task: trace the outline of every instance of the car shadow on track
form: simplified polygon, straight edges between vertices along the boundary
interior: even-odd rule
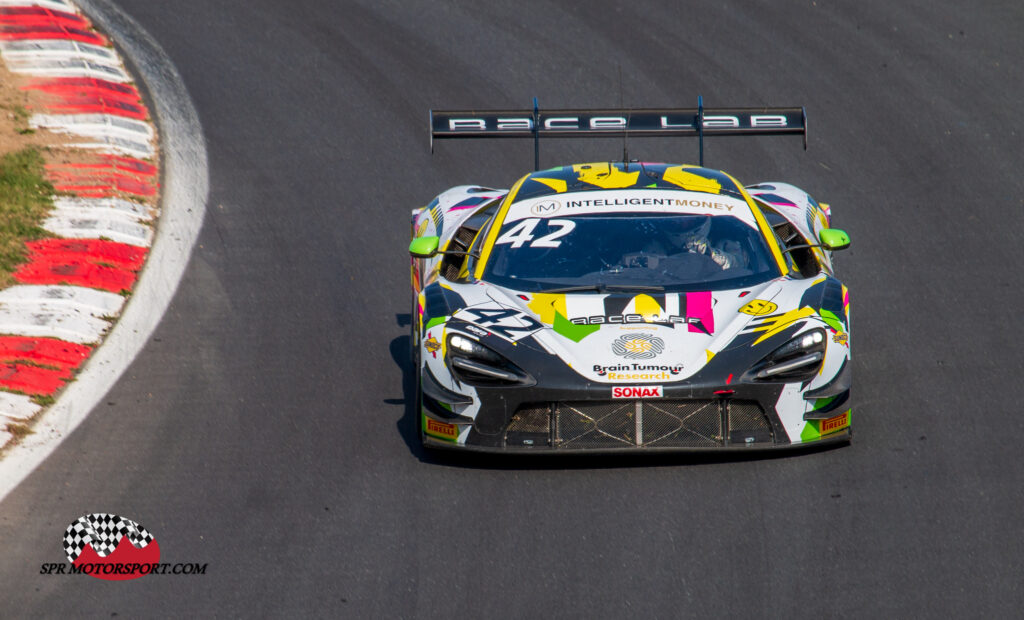
[[[577,469],[599,469],[660,466],[686,466],[771,460],[798,457],[815,453],[825,453],[845,446],[845,444],[814,445],[786,450],[745,450],[699,453],[627,453],[611,455],[606,454],[596,455],[583,452],[544,453],[488,454],[430,449],[425,448],[421,443],[415,401],[416,379],[410,349],[410,335],[404,335],[390,341],[390,352],[393,360],[402,372],[403,399],[384,399],[385,404],[404,404],[403,416],[396,422],[396,428],[412,454],[423,463],[442,466],[477,469],[512,470]],[[397,315],[398,324],[408,325],[408,315]]]

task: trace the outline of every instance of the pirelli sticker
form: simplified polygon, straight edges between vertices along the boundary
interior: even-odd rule
[[[424,415],[423,417],[424,425],[423,423],[424,432],[429,436],[451,442],[456,442],[459,435],[459,429],[457,425],[440,422],[432,419]]]
[[[848,427],[850,424],[850,411],[846,411],[840,415],[821,421],[819,434],[824,435],[836,432]]]

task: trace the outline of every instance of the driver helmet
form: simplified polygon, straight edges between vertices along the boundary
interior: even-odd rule
[[[711,216],[686,216],[682,221],[669,235],[674,245],[681,249],[696,253],[707,254],[709,243],[708,237],[711,227]]]

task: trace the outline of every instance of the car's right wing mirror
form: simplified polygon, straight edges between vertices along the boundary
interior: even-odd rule
[[[431,258],[437,254],[439,243],[439,237],[435,236],[425,236],[414,239],[410,244],[409,251],[410,255],[415,258],[427,259]]]

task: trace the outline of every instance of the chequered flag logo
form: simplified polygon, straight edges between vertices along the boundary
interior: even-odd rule
[[[100,557],[105,558],[113,552],[124,537],[128,537],[131,544],[137,549],[142,549],[154,540],[153,536],[141,525],[133,521],[116,515],[104,513],[95,513],[78,518],[68,527],[65,534],[63,545],[69,561],[74,563],[88,544]]]

